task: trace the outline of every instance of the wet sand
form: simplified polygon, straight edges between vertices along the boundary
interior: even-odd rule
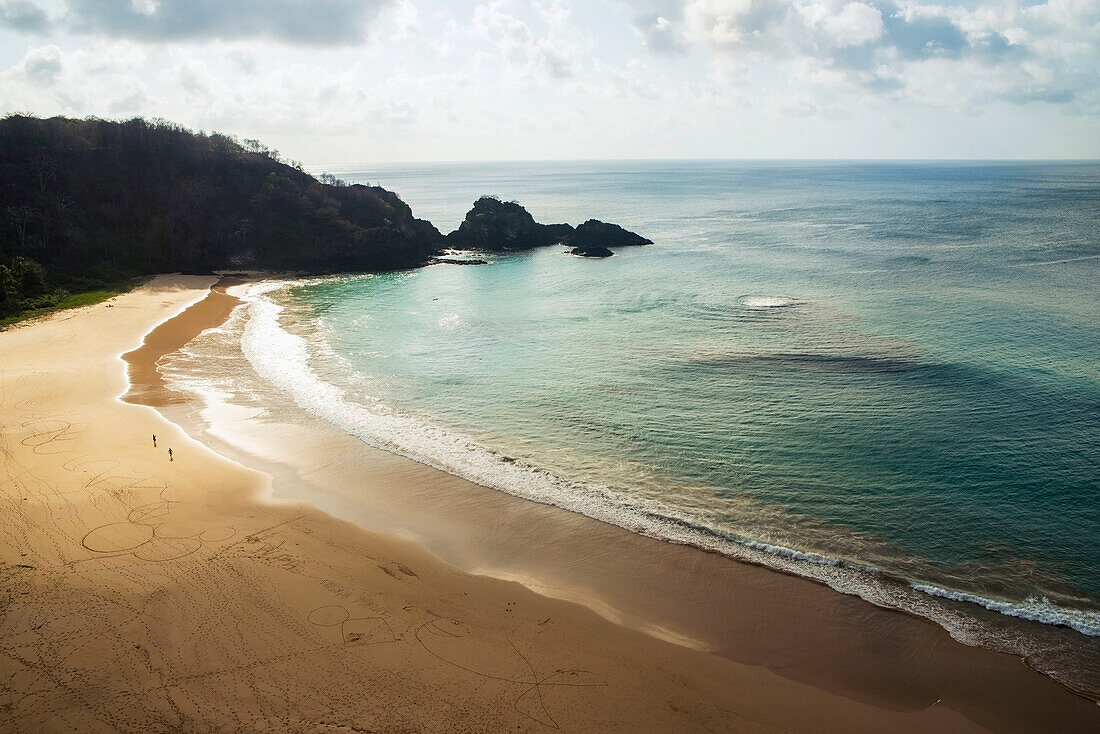
[[[206,296],[189,307],[185,314],[159,325],[146,335],[141,345],[121,357],[127,364],[129,389],[123,398],[126,402],[155,406],[161,406],[184,401],[186,397],[169,389],[157,367],[161,358],[180,349],[207,328],[224,323],[240,300],[227,294],[226,289],[241,282],[234,278],[219,278]]]
[[[1098,727],[1100,709],[1010,657],[960,645],[931,623],[874,607],[810,582],[642,537],[549,507],[518,500],[369,447],[324,425],[244,418],[231,462],[149,408],[117,399],[129,387],[119,355],[134,350],[159,323],[158,345],[131,359],[137,396],[183,418],[196,412],[149,376],[159,357],[225,317],[232,302],[183,311],[203,298],[213,279],[168,275],[112,302],[0,334],[0,420],[3,424],[0,557],[6,592],[0,637],[0,730],[149,731],[153,730],[382,731],[1085,731]],[[461,571],[457,567],[515,576],[549,592],[584,600],[604,612],[535,593],[521,584]],[[322,507],[392,533],[371,532],[300,501],[315,498]],[[711,652],[645,635],[633,627],[645,627]]]

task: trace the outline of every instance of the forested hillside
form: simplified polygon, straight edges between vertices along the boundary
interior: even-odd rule
[[[442,241],[440,233],[428,222],[417,219],[397,195],[382,188],[319,181],[255,141],[242,141],[220,134],[197,134],[171,123],[138,119],[123,122],[11,116],[0,120],[0,316],[55,302],[66,291],[85,291],[140,275],[180,270],[198,272],[228,268],[284,269],[322,272],[400,269],[425,263]]]

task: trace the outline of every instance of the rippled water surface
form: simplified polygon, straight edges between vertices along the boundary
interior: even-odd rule
[[[936,616],[921,606],[949,596],[1004,615],[1070,627],[1084,641],[1100,634],[1100,167],[1094,164],[802,164],[672,163],[453,165],[336,171],[343,178],[386,185],[445,232],[454,228],[475,197],[488,192],[516,199],[544,222],[608,219],[650,237],[656,244],[597,261],[566,256],[557,248],[495,257],[487,266],[438,265],[411,272],[312,282],[255,295],[248,338],[280,360],[252,360],[258,371],[304,406],[367,440],[500,489],[558,505],[649,534],[731,553],[756,553],[870,598]]]

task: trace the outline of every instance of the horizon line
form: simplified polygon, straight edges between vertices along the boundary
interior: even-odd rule
[[[622,158],[542,158],[403,160],[356,163],[301,163],[302,167],[308,171],[338,166],[346,169],[376,166],[395,166],[478,164],[535,164],[598,163],[905,163],[1100,163],[1100,157],[1088,158],[1025,157],[1017,158],[953,158],[947,157],[849,158],[815,157],[783,158],[686,157],[678,158]]]

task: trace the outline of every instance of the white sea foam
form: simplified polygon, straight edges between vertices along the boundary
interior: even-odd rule
[[[787,296],[779,295],[752,295],[750,296],[743,296],[739,301],[743,307],[751,309],[772,309],[788,307],[797,303],[796,299]]]
[[[284,308],[265,296],[294,283],[269,281],[252,287],[244,297],[249,309],[240,347],[258,375],[292,398],[298,406],[372,445],[511,495],[569,510],[652,537],[697,547],[820,581],[841,592],[856,595],[880,606],[902,609],[937,621],[957,639],[968,644],[992,644],[1028,655],[1018,639],[997,639],[998,633],[983,628],[977,620],[942,602],[970,602],[1013,617],[1072,628],[1085,635],[1100,636],[1100,614],[1066,609],[1041,598],[1016,604],[914,582],[908,586],[897,584],[873,567],[745,537],[721,530],[657,501],[628,496],[601,484],[572,482],[540,468],[499,454],[473,440],[417,417],[393,411],[380,404],[365,405],[349,400],[339,388],[320,379],[310,366],[311,353],[305,339],[282,328],[279,317]]]
[[[912,583],[913,588],[926,594],[956,601],[972,603],[1005,615],[1052,625],[1068,627],[1091,637],[1100,637],[1100,613],[1083,610],[1068,609],[1055,603],[1044,597],[1030,597],[1021,602],[1013,602],[991,599],[970,593],[948,590],[930,584]]]
[[[449,313],[440,317],[436,323],[437,328],[446,331],[453,331],[468,327],[468,324],[456,313]]]
[[[572,482],[538,467],[505,456],[469,438],[424,420],[374,404],[369,406],[350,401],[339,388],[320,379],[310,366],[310,351],[304,338],[284,330],[278,320],[283,307],[264,296],[294,283],[272,282],[255,285],[244,298],[251,308],[240,345],[257,374],[291,397],[300,407],[375,446],[512,495],[555,506],[654,537],[742,557],[762,555],[772,558],[772,566],[779,559],[822,569],[813,577],[833,583],[839,582],[826,569],[865,573],[875,570],[841,560],[742,537],[712,528],[692,517],[662,503],[626,495],[601,484]],[[748,559],[763,563],[762,557]]]

